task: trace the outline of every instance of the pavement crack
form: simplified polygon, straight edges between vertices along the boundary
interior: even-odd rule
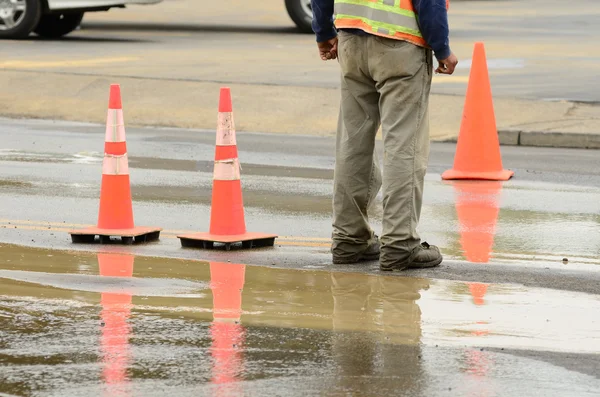
[[[565,117],[571,117],[575,115],[575,113],[579,107],[580,106],[576,103],[572,102],[570,107],[565,111]]]

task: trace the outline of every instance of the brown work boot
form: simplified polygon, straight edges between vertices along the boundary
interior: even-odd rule
[[[342,257],[333,255],[333,264],[354,264],[359,262],[370,261],[378,260],[380,255],[380,244],[377,235],[374,235],[374,238],[370,242],[366,250],[362,252]]]
[[[428,268],[437,266],[444,260],[437,246],[430,245],[426,242],[423,242],[412,251],[411,254],[407,260],[389,265],[380,265],[380,271],[386,271],[399,270]]]

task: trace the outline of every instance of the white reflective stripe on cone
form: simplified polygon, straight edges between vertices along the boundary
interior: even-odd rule
[[[231,112],[220,112],[218,115],[218,119],[216,139],[216,146],[229,146],[236,145],[236,136],[233,115]]]
[[[122,109],[109,109],[107,116],[106,129],[105,142],[125,142],[126,139],[125,134],[124,118]]]
[[[102,170],[104,175],[129,175],[128,160],[127,154],[121,155],[113,155],[105,153],[104,157]]]
[[[214,166],[214,180],[220,180],[224,181],[239,180],[241,179],[240,164],[238,159],[216,160]]]

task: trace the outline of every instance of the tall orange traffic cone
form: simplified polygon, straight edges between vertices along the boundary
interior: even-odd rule
[[[125,244],[131,244],[135,241],[142,242],[157,240],[162,229],[147,227],[135,227],[133,215],[128,162],[124,121],[120,89],[120,85],[112,84],[110,88],[110,94],[105,137],[105,152],[102,169],[103,173],[102,178],[98,223],[96,227],[70,231],[73,243],[90,243],[95,241],[95,237],[99,236],[102,243],[109,242],[111,236],[119,236]]]
[[[456,194],[456,208],[459,224],[459,229],[461,236],[460,242],[464,253],[468,261],[476,263],[488,263],[494,244],[496,224],[499,212],[499,198],[503,183],[496,181],[458,181],[453,183]]]
[[[211,216],[209,233],[201,233],[187,234],[178,236],[183,247],[194,247],[213,248],[214,243],[222,243],[229,250],[232,244],[241,242],[244,248],[273,246],[277,235],[258,233],[251,233],[246,231],[241,183],[241,169],[238,154],[232,107],[230,88],[221,88],[220,96],[216,142],[211,211]]]
[[[214,262],[210,263],[211,282],[210,286],[213,294],[213,322],[210,327],[212,340],[211,353],[213,360],[213,371],[212,383],[217,386],[217,395],[220,395],[219,391],[223,391],[227,395],[242,395],[241,390],[236,390],[236,385],[240,386],[238,382],[239,376],[243,371],[243,360],[242,353],[245,336],[245,331],[240,322],[242,311],[242,292],[245,280],[245,265]]]
[[[103,322],[101,337],[102,362],[104,366],[102,373],[108,395],[115,396],[126,396],[131,394],[128,372],[131,356],[129,343],[130,327],[128,321],[131,314],[132,295],[127,293],[102,292],[101,297],[102,310],[100,315]],[[100,275],[110,277],[133,277],[134,256],[130,255],[98,253]]]
[[[503,181],[510,179],[514,175],[514,171],[504,170],[503,167],[497,130],[485,51],[483,43],[475,43],[473,57],[463,115],[454,161],[453,169],[447,171],[442,174],[442,179],[448,180],[454,179],[496,180]]]

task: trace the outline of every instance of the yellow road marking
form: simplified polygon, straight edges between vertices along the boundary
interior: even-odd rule
[[[62,228],[66,227],[73,228],[85,228],[95,226],[91,224],[66,223],[60,222],[34,221],[26,220],[22,220],[0,219],[0,226],[6,226],[10,229],[10,226],[31,225],[42,227],[42,230],[47,230],[48,226]],[[318,242],[331,243],[331,238],[313,237],[287,236],[280,236],[278,240],[302,241],[309,242]],[[183,230],[164,230],[160,233],[175,235],[192,233],[197,231]]]
[[[42,231],[46,231],[67,232],[71,230],[72,229],[67,228],[63,228],[36,226],[26,226],[4,225],[0,225],[0,228],[7,229],[25,230]]]
[[[72,230],[71,226],[80,227],[87,227],[91,225],[75,224],[70,224],[54,222],[40,222],[20,220],[6,220],[0,219],[0,228],[3,229],[29,230],[34,231],[57,232],[67,233]],[[330,248],[331,240],[323,238],[312,238],[286,236],[277,239],[276,245],[283,246],[318,248]],[[524,260],[545,261],[565,256],[548,255],[530,254],[520,254],[512,253],[494,252],[494,257],[499,260]],[[587,257],[580,257],[575,260],[588,264],[596,264],[600,263],[595,258]],[[163,231],[160,238],[173,239],[177,239],[178,234],[173,231]]]
[[[15,225],[13,224],[33,225],[45,225],[56,226],[77,227],[87,227],[91,226],[91,225],[56,222],[35,221],[23,220],[0,219],[0,224],[8,224]]]
[[[85,228],[93,225],[77,224],[71,224],[55,222],[41,222],[22,220],[12,220],[0,219],[0,228],[4,229],[29,230],[36,231],[59,232],[67,233],[74,228]],[[314,238],[302,237],[284,236],[277,239],[276,244],[284,246],[295,246],[319,248],[324,247],[329,247],[332,240],[325,238]],[[161,232],[161,236],[168,239],[176,239],[178,234],[189,233],[191,231],[179,231],[165,230]]]
[[[72,60],[44,61],[12,60],[0,62],[0,68],[23,69],[39,69],[68,67],[76,67],[95,66],[116,63],[124,63],[138,60],[141,58],[129,57],[118,57],[114,58],[98,58],[94,59]]]
[[[458,76],[438,75],[434,75],[432,79],[432,83],[464,83],[468,83],[469,79],[469,76]]]

